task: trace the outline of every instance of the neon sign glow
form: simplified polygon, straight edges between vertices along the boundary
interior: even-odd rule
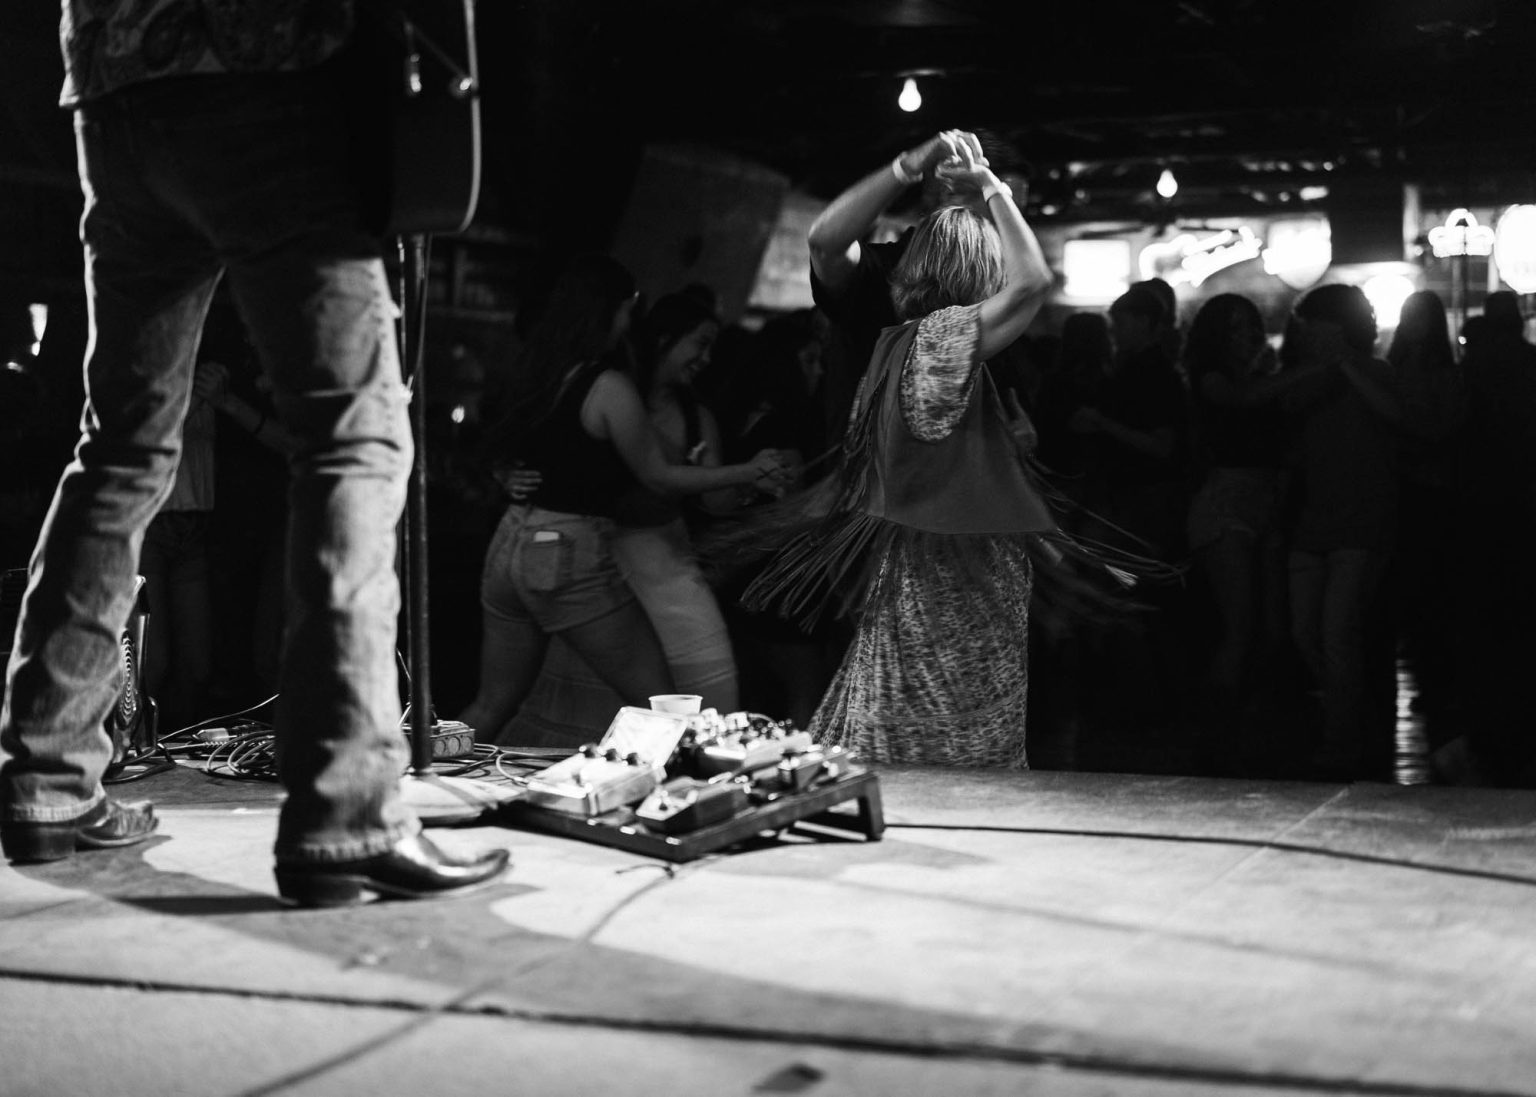
[[[1324,218],[1275,222],[1268,230],[1268,245],[1262,253],[1263,264],[1266,272],[1277,277],[1294,289],[1302,290],[1318,282],[1332,262],[1330,225]]]
[[[1457,208],[1450,213],[1444,225],[1429,230],[1428,239],[1434,256],[1441,258],[1464,256],[1487,256],[1492,253],[1495,241],[1494,229],[1479,224],[1475,215],[1465,208]]]
[[[1138,260],[1142,278],[1163,277],[1172,284],[1186,283],[1196,288],[1218,271],[1242,262],[1259,257],[1263,242],[1245,226],[1235,230],[1224,230],[1200,239],[1189,233],[1182,233],[1168,241],[1149,245],[1142,250]]]
[[[1128,288],[1131,267],[1129,242],[1124,240],[1079,239],[1066,241],[1063,249],[1064,293],[1070,297],[1088,299],[1111,300]]]

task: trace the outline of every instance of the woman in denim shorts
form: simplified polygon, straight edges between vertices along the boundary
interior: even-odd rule
[[[637,295],[632,275],[613,259],[595,255],[575,259],[555,285],[544,315],[532,330],[516,364],[507,405],[488,435],[489,456],[494,468],[530,467],[541,474],[535,502],[510,504],[491,542],[482,576],[483,629],[479,692],[460,718],[493,742],[532,689],[552,635],[558,635],[628,704],[645,704],[649,695],[672,690],[672,677],[652,624],[619,573],[612,551],[614,507],[636,483],[668,494],[692,494],[755,483],[770,485],[790,474],[778,451],[763,451],[749,463],[711,468],[668,464],[635,384],[609,360],[626,336]]]

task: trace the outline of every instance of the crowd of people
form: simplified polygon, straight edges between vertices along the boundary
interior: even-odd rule
[[[1517,686],[1529,660],[1536,585],[1520,557],[1536,518],[1536,365],[1514,294],[1493,294],[1459,345],[1433,292],[1411,296],[1386,347],[1362,291],[1333,283],[1306,292],[1274,334],[1251,299],[1227,292],[1184,307],[1165,281],[1134,283],[1103,312],[1079,311],[1050,335],[1033,330],[1053,279],[1039,245],[975,134],[951,129],[875,168],[831,202],[809,233],[814,309],[770,319],[757,330],[724,323],[708,286],[685,286],[648,303],[620,262],[594,253],[564,262],[449,460],[432,467],[485,515],[485,536],[464,561],[480,574],[477,606],[435,610],[437,632],[468,638],[480,672],[472,695],[441,699],[487,743],[576,747],[602,729],[618,706],[681,690],[714,707],[784,715],[878,763],[1135,768],[1112,750],[1140,738],[1162,771],[1349,779],[1391,776],[1398,667],[1410,668],[1447,777],[1504,785],[1536,782]],[[76,75],[87,186],[121,201],[94,200],[86,221],[93,308],[85,430],[46,516],[41,471],[11,464],[4,567],[31,566],[0,730],[6,758],[0,805],[7,854],[27,860],[141,840],[154,830],[153,808],[103,798],[98,713],[111,703],[115,637],[133,573],[149,574],[157,628],[149,673],[171,719],[191,721],[230,680],[208,617],[217,591],[258,585],[221,572],[247,565],[276,584],[277,546],[234,563],[208,551],[219,513],[244,506],[215,484],[220,423],[290,469],[289,504],[263,505],[286,536],[286,644],[249,599],[244,650],[276,691],[287,799],[276,847],[279,888],[294,903],[352,902],[362,887],[410,896],[460,890],[495,877],[505,857],[450,858],[419,836],[391,784],[401,759],[393,636],[399,596],[390,562],[410,452],[382,264],[334,164],[321,163],[291,206],[328,205],[276,245],[245,220],[209,153],[155,149],[151,185],[117,164],[143,111],[199,135],[256,91],[291,111],[325,99],[326,65],[253,77],[213,74],[188,61],[207,98],[147,78],[98,87],[85,44]],[[250,330],[243,357],[265,369],[261,388],[232,377],[230,348],[197,341],[222,272]],[[920,184],[922,216],[898,241],[867,242],[880,215]],[[6,443],[34,465],[39,417],[6,404]],[[19,360],[6,382],[35,406],[57,382]]]
[[[875,760],[1134,767],[1259,776],[1392,779],[1403,673],[1416,685],[1412,705],[1446,780],[1529,783],[1533,743],[1519,731],[1517,673],[1532,598],[1514,553],[1529,520],[1536,395],[1517,297],[1495,293],[1458,343],[1434,292],[1414,293],[1386,340],[1362,291],[1330,283],[1300,295],[1282,330],[1270,333],[1254,300],[1224,292],[1185,307],[1161,280],[1134,284],[1106,310],[1074,313],[1056,335],[1028,333],[1051,279],[1043,257],[972,135],[951,130],[870,173],[831,203],[809,234],[816,310],[770,320],[759,332],[721,325],[702,286],[661,298],[613,348],[668,465],[722,470],[756,462],[757,474],[727,491],[633,483],[602,508],[614,576],[638,600],[625,649],[648,650],[654,632],[665,658],[628,687],[556,631],[549,656],[519,661],[533,680],[489,717],[479,697],[464,718],[496,742],[576,745],[611,711],[665,685],[795,718],[826,741],[851,744]],[[515,522],[547,508],[562,457],[541,450],[526,427],[508,429],[496,474]],[[926,215],[897,242],[867,244],[875,219],[921,179]],[[481,678],[505,689],[509,667],[487,627]],[[504,551],[486,555],[485,592],[510,575]],[[528,349],[514,383],[572,363],[534,363]]]

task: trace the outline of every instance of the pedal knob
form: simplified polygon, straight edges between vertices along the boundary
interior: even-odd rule
[[[609,761],[619,761],[622,757],[616,748],[609,747],[604,754],[604,758]]]
[[[630,752],[625,758],[626,761],[630,766],[639,767],[645,764],[638,752]]]
[[[593,743],[584,744],[580,749],[580,753],[585,757],[594,759],[600,757],[600,750],[597,744]]]

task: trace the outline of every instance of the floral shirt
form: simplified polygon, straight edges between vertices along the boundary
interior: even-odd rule
[[[72,107],[132,84],[162,77],[195,74],[248,73],[301,69],[317,64],[336,52],[351,34],[354,0],[63,0],[60,35],[66,75],[60,99],[61,106]]]
[[[904,419],[916,438],[926,442],[941,441],[952,433],[968,409],[979,374],[977,354],[980,332],[980,305],[947,307],[929,314],[920,321],[912,352],[903,367],[901,378],[901,405]]]

